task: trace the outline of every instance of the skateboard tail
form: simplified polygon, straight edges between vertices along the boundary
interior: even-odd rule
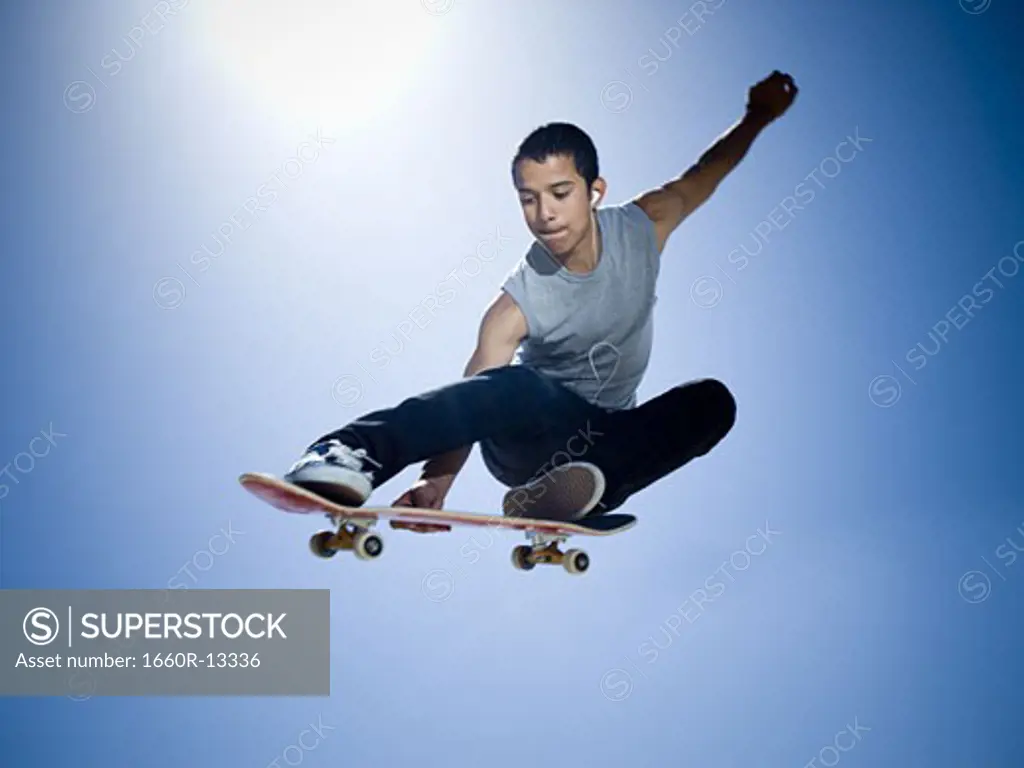
[[[240,484],[249,492],[264,502],[281,511],[297,514],[314,514],[318,513],[329,514],[329,509],[325,507],[325,502],[305,493],[298,493],[296,488],[260,475],[247,473],[242,475],[239,479]],[[354,516],[362,519],[375,520],[377,515],[363,513]]]

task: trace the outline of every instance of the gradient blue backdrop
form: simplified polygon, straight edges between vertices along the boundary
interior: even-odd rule
[[[726,1],[701,22],[685,3],[402,1],[279,6],[186,3],[155,32],[133,33],[154,2],[4,4],[3,245],[4,413],[0,463],[11,464],[44,429],[59,432],[47,455],[2,477],[2,588],[249,588],[331,588],[331,698],[74,698],[4,699],[0,705],[0,764],[15,766],[266,766],[275,760],[313,766],[519,766],[543,759],[590,765],[831,765],[1011,766],[1020,762],[1021,610],[1024,586],[1024,517],[1021,331],[1024,326],[1024,243],[1021,6],[1008,0],[827,3]],[[517,537],[464,531],[428,537],[385,529],[387,552],[375,563],[311,558],[305,540],[318,523],[277,514],[242,492],[235,479],[244,470],[283,471],[310,439],[358,415],[458,377],[471,350],[480,313],[529,242],[507,172],[517,142],[538,123],[561,118],[579,123],[595,138],[613,204],[680,173],[741,114],[748,87],[776,67],[793,74],[802,92],[790,115],[769,128],[715,198],[675,235],[664,256],[653,361],[640,393],[644,400],[686,379],[714,375],[729,384],[740,403],[737,428],[718,449],[630,501],[641,524],[624,536],[587,542],[593,569],[580,579],[550,567],[519,574],[508,561]],[[318,129],[333,140],[202,273],[189,259]],[[457,295],[383,367],[369,357],[455,269]],[[501,493],[475,452],[447,502],[452,509],[489,510]],[[228,525],[240,533],[211,566],[202,551]],[[330,729],[311,751],[286,750],[318,720]],[[389,503],[419,471],[411,467],[373,499]],[[496,233],[509,240],[486,262],[467,258]],[[986,298],[969,316],[953,309],[971,291]],[[766,526],[778,532],[765,549],[747,538]],[[805,199],[796,215],[778,216],[787,195]],[[698,610],[687,598],[701,588],[716,595]],[[291,55],[270,50],[291,39]]]

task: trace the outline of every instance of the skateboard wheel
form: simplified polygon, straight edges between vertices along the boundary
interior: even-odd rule
[[[328,544],[333,537],[333,533],[329,531],[320,531],[312,536],[309,541],[310,548],[314,555],[321,558],[329,558],[334,556],[337,552],[337,550],[328,546]]]
[[[353,548],[355,555],[361,559],[369,560],[378,557],[381,553],[383,549],[383,541],[381,537],[374,533],[363,531],[355,536],[353,542]]]
[[[589,557],[584,551],[577,549],[570,549],[564,553],[563,560],[563,566],[570,574],[582,574],[589,568]]]
[[[517,545],[512,552],[512,563],[517,570],[527,571],[532,569],[536,566],[530,559],[530,555],[532,551],[531,547],[526,545]]]

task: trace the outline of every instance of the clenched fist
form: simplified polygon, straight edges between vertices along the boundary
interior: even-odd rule
[[[747,112],[772,121],[783,115],[792,104],[798,92],[792,77],[777,70],[749,89]]]

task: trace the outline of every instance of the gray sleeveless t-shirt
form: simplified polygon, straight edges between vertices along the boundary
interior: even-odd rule
[[[637,405],[637,390],[648,365],[653,340],[653,314],[660,260],[653,223],[634,202],[596,209],[601,245],[597,267],[588,274],[574,273],[561,266],[537,241],[507,277],[502,287],[515,301],[526,318],[528,334],[517,351],[514,363],[528,366],[556,380],[591,403],[612,411]]]

